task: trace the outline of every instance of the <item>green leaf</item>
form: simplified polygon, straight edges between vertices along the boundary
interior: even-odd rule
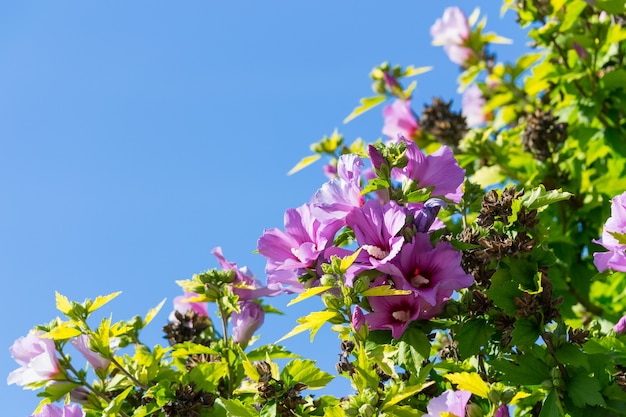
[[[56,308],[64,314],[66,315],[71,311],[72,307],[71,303],[69,302],[68,298],[55,291],[56,304]]]
[[[315,162],[321,158],[321,154],[317,154],[305,157],[292,168],[287,174],[287,175],[291,175],[301,170]]]
[[[540,412],[539,417],[562,417],[565,415],[561,404],[558,395],[559,395],[557,389],[552,389],[547,396],[544,401]]]
[[[625,0],[596,0],[595,6],[600,10],[605,11],[612,14],[619,14],[624,13],[625,5]]]
[[[317,331],[326,323],[339,315],[339,313],[330,311],[322,311],[320,312],[313,312],[308,315],[297,320],[300,324],[295,327],[283,337],[279,339],[276,343],[280,342],[295,335],[310,329],[311,334],[310,339],[312,342]]]
[[[324,409],[324,413],[323,417],[345,417],[346,415],[345,410],[340,406],[342,405],[338,404],[337,405],[325,407]]]
[[[559,361],[564,364],[574,366],[580,366],[587,370],[591,370],[590,369],[589,357],[584,353],[576,346],[570,343],[564,343],[556,349],[556,356]]]
[[[435,383],[434,381],[430,381],[423,384],[415,386],[409,385],[405,386],[401,386],[397,392],[393,393],[390,391],[387,392],[394,395],[388,395],[383,401],[381,408],[383,411],[387,410],[391,407],[403,400],[412,396],[422,391],[422,390]]]
[[[524,319],[518,319],[514,324],[514,329],[511,334],[512,338],[512,341],[514,345],[522,348],[530,346],[536,343],[536,342],[539,337],[539,329],[536,323],[530,320]]]
[[[362,98],[360,101],[361,105],[355,108],[350,115],[347,116],[343,121],[344,125],[349,122],[363,113],[367,111],[380,104],[386,100],[386,96],[382,95],[372,96],[374,97]]]
[[[503,310],[507,314],[511,316],[515,316],[515,312],[518,308],[514,301],[513,301],[515,297],[521,296],[521,292],[518,288],[518,284],[512,280],[510,271],[505,269],[498,269],[492,277],[492,284],[490,288],[485,291],[489,298],[493,301],[495,305]]]
[[[501,171],[500,167],[496,165],[491,166],[484,166],[478,169],[471,178],[471,181],[479,185],[483,188],[486,188],[495,184],[501,183],[505,179],[505,175]]]
[[[458,351],[462,360],[468,359],[472,356],[478,354],[482,346],[486,346],[488,341],[495,332],[495,330],[492,325],[481,318],[472,319],[462,324],[459,330],[455,335],[455,339],[458,343]]]
[[[281,378],[285,381],[290,381],[289,385],[292,385],[296,383],[303,383],[307,385],[309,389],[320,389],[326,387],[327,384],[334,379],[334,376],[321,370],[315,366],[315,361],[311,360],[299,360],[292,360],[286,365],[281,374]]]
[[[595,405],[604,406],[605,404],[604,399],[600,392],[601,387],[598,379],[593,377],[582,374],[575,376],[568,381],[566,391],[575,406],[583,408],[585,404],[593,406]]]
[[[198,390],[202,390],[208,392],[213,392],[218,387],[220,380],[228,375],[228,364],[221,362],[204,362],[197,365],[188,373],[189,379],[195,383]]]
[[[312,287],[307,289],[301,293],[295,298],[288,303],[287,306],[290,306],[309,298],[319,294],[330,289],[334,286],[320,286],[318,287]]]
[[[133,389],[135,387],[131,386],[123,391],[114,398],[102,412],[102,417],[117,417],[122,406],[124,401],[128,395]]]
[[[563,19],[559,28],[559,31],[564,32],[568,30],[576,21],[583,10],[587,7],[587,3],[583,0],[570,0],[567,5],[565,15]]]
[[[202,354],[217,355],[220,353],[213,349],[212,349],[207,346],[194,343],[190,342],[184,342],[182,343],[178,343],[172,346],[172,351],[171,356],[177,358],[184,358],[191,355],[198,354]]]
[[[259,412],[251,405],[242,403],[239,399],[235,398],[231,399],[227,399],[221,397],[215,400],[227,411],[228,415],[240,417],[259,417]]]
[[[420,330],[414,327],[408,327],[405,331],[399,340],[406,342],[410,346],[416,350],[424,359],[430,357],[430,353],[431,345],[427,336],[427,335]],[[421,364],[419,363],[415,363],[416,366]]]
[[[524,194],[521,198],[522,205],[530,210],[539,209],[556,202],[569,199],[573,194],[566,192],[562,192],[560,190],[554,190],[546,191],[543,184]]]
[[[551,379],[550,371],[546,364],[535,357],[526,354],[513,357],[516,362],[509,361],[504,359],[496,359],[491,361],[491,365],[496,369],[502,373],[501,380],[505,383],[512,385],[540,385],[545,379]]]
[[[261,346],[247,353],[248,360],[253,362],[256,361],[266,360],[266,358],[275,359],[285,359],[300,358],[300,356],[287,350],[284,346],[272,344]]]
[[[368,357],[364,347],[362,345],[358,347],[357,360],[354,364],[357,372],[353,375],[353,381],[358,391],[363,391],[367,388],[377,387],[379,383],[379,378],[375,369],[373,368],[372,363]]]
[[[385,296],[406,295],[412,292],[409,290],[398,290],[393,288],[389,285],[382,285],[378,286],[369,288],[361,293],[359,294],[362,296]]]

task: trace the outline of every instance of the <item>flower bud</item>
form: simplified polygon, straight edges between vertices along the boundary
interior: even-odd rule
[[[375,415],[375,411],[374,407],[370,404],[363,404],[359,409],[359,416],[366,417],[371,417]]]
[[[320,278],[320,284],[323,286],[334,286],[335,282],[336,284],[336,279],[334,275],[330,274],[323,274]]]
[[[265,314],[261,305],[251,301],[244,301],[239,303],[240,307],[240,313],[233,312],[232,316],[233,330],[233,337],[235,341],[245,348],[256,330],[263,324]]]
[[[466,405],[466,416],[469,417],[483,417],[483,413],[481,408],[479,405],[472,403]]]
[[[324,293],[321,296],[322,301],[327,308],[331,310],[336,310],[340,308],[341,304],[340,300],[336,295],[328,291]]]

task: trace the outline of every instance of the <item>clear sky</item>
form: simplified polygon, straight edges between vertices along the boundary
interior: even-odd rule
[[[381,136],[382,118],[379,108],[344,126],[342,122],[362,97],[371,95],[369,71],[384,60],[400,65],[435,66],[435,71],[419,76],[413,103],[417,111],[435,95],[461,103],[454,82],[459,72],[440,49],[430,46],[429,27],[451,1],[418,1],[377,2],[366,0],[275,1],[137,0],[129,1],[11,0],[0,3],[0,256],[0,276],[5,287],[1,297],[0,376],[18,367],[9,354],[8,347],[34,325],[55,318],[54,290],[76,301],[122,290],[122,295],[103,309],[117,320],[144,313],[167,296],[168,302],[144,336],[148,344],[164,343],[160,330],[180,289],[174,282],[217,265],[209,250],[221,245],[227,259],[249,267],[263,279],[264,259],[252,253],[264,228],[281,227],[285,209],[304,204],[326,179],[319,163],[290,177],[285,174],[300,158],[309,154],[309,144],[338,128],[350,142],[359,136],[370,142]],[[483,12],[489,16],[487,29],[516,40],[513,45],[494,48],[500,58],[511,60],[526,46],[511,12],[499,19],[499,2],[461,1],[457,4],[469,14],[477,3],[484,3]],[[308,334],[287,341],[289,349],[316,359],[327,372],[333,372],[340,344],[335,335],[323,329],[314,346],[308,343]],[[39,401],[32,392],[1,382],[2,416],[28,417]],[[291,306],[284,317],[270,317],[260,332],[266,342],[277,340],[293,326],[301,310]],[[332,386],[348,392],[345,379]],[[289,298],[283,297],[272,304],[282,308]]]

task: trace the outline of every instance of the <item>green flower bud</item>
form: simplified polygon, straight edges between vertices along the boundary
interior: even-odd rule
[[[496,404],[501,402],[501,396],[499,392],[497,390],[493,389],[489,391],[488,397],[491,402]]]
[[[322,301],[327,308],[331,310],[338,310],[341,306],[341,302],[339,298],[335,295],[329,292],[326,292],[321,295]]]
[[[546,390],[550,390],[554,387],[553,386],[552,380],[547,379],[543,381],[542,380],[541,387]]]
[[[359,416],[364,417],[371,417],[375,415],[375,411],[374,407],[370,404],[363,404],[359,409]]]
[[[515,391],[511,389],[506,389],[505,391],[501,393],[501,399],[503,403],[508,404],[512,400],[515,395]]]
[[[336,281],[335,276],[331,274],[325,274],[321,276],[320,281],[321,285],[324,286],[334,286],[334,285]]]
[[[472,403],[470,403],[466,405],[466,416],[469,417],[483,417],[483,412],[480,406],[476,404]]]

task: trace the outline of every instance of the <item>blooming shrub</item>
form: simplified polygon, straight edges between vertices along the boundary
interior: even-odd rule
[[[464,93],[461,113],[440,97],[419,111],[412,108],[414,88],[402,83],[426,69],[382,64],[371,72],[375,96],[366,99],[345,119],[349,121],[383,102],[384,141],[346,145],[338,131],[311,146],[315,153],[293,168],[293,173],[322,157],[329,157],[324,169],[329,179],[300,207],[286,209],[283,228],[265,229],[258,241],[258,253],[266,260],[265,281],[225,258],[220,247],[213,250],[219,267],[178,282],[184,295],[177,297],[163,333],[170,346],[145,346],[139,337],[163,304],[132,321],[90,323],[92,315],[118,293],[77,303],[57,293],[57,307],[63,316],[17,340],[10,350],[19,367],[8,376],[8,383],[40,390],[42,401],[35,416],[329,416],[538,416],[626,416],[626,182],[626,143],[624,74],[624,1],[504,1],[528,32],[536,49],[512,63],[499,62],[489,49],[490,44],[508,42],[494,33],[484,33],[486,21],[452,6],[430,29],[434,40],[460,68],[459,87]],[[324,388],[336,376],[318,368],[314,362],[278,344],[297,333],[310,332],[312,342],[323,326],[339,335],[336,375],[348,379],[353,393],[342,397],[327,393],[317,396],[312,391]],[[318,297],[319,307],[305,316],[275,344],[253,345],[266,314],[276,311],[266,301],[279,295],[292,297],[291,304]],[[84,358],[76,360],[66,352],[72,344]],[[59,408],[53,402],[73,402]]]

